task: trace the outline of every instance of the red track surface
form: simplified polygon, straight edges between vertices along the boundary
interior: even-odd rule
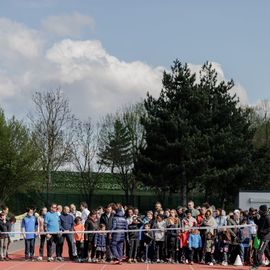
[[[13,259],[12,261],[4,262],[0,262],[0,270],[55,270],[103,270],[205,270],[209,269],[226,270],[235,269],[242,270],[246,270],[250,267],[223,266],[215,265],[217,266],[199,265],[169,264],[144,264],[140,263],[136,264],[131,264],[123,263],[122,265],[102,264],[79,263],[69,262],[70,261],[62,262],[25,262],[24,259],[23,250],[20,250],[10,255]],[[268,268],[261,267],[262,270]],[[64,254],[65,257],[68,254]],[[38,252],[35,253],[38,254]]]

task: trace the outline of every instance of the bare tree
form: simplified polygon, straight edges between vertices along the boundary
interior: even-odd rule
[[[72,146],[72,162],[74,166],[76,171],[79,172],[80,178],[80,182],[78,183],[78,187],[84,198],[88,203],[91,203],[91,199],[96,187],[102,176],[105,170],[101,165],[97,163],[98,139],[98,128],[93,127],[93,125],[90,119],[86,121],[77,121],[75,128],[75,134]]]
[[[40,154],[40,162],[42,171],[44,174],[47,194],[46,203],[48,203],[49,190],[52,183],[52,172],[56,171],[70,160],[71,156],[71,145],[73,133],[74,116],[71,112],[68,99],[65,97],[60,89],[56,89],[56,91],[40,92],[35,92],[32,98],[35,106],[34,114],[29,115],[32,122],[32,128],[35,140],[35,144]]]

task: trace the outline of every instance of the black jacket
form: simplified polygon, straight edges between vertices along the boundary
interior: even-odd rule
[[[109,218],[106,213],[103,213],[100,218],[100,224],[104,224],[106,228],[106,230],[111,230],[112,226],[112,222],[114,215],[112,212]]]
[[[85,231],[96,231],[98,228],[99,223],[98,222],[94,222],[91,218],[86,220],[84,225],[85,229]],[[85,240],[90,242],[93,243],[94,239],[94,234],[92,233],[85,233]]]
[[[258,226],[258,236],[262,241],[269,240],[270,240],[270,214],[269,216],[268,212],[262,212],[260,218],[256,217],[254,219],[255,224]]]
[[[8,223],[4,223],[4,222],[1,218],[0,221],[0,232],[8,232]],[[0,238],[6,238],[7,236],[7,234],[0,234]]]
[[[143,240],[144,244],[149,245],[151,245],[154,239],[154,236],[153,231],[144,231],[143,234]]]
[[[140,232],[138,231],[136,232],[128,232],[128,240],[139,240]],[[137,224],[133,224],[133,223],[129,225],[128,226],[128,230],[139,230],[142,225],[141,223]]]

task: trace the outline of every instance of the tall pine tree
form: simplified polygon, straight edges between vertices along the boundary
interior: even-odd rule
[[[157,99],[148,94],[145,103],[146,113],[142,121],[146,135],[146,148],[141,150],[135,168],[136,175],[146,183],[160,191],[180,192],[180,201],[186,205],[188,192],[196,187],[200,187],[205,191],[206,199],[214,193],[222,196],[222,200],[228,199],[233,192],[229,192],[232,187],[236,193],[245,176],[246,168],[250,161],[250,152],[252,133],[248,119],[248,114],[238,106],[238,100],[228,92],[233,86],[233,81],[217,83],[217,74],[210,64],[203,65],[198,79],[190,70],[187,65],[176,60],[169,73],[164,71],[163,80],[163,88]]]

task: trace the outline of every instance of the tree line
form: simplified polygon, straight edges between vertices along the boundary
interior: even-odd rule
[[[2,109],[0,115],[0,202],[4,202],[18,192],[30,189],[42,193],[45,188],[47,196],[43,201],[48,203],[48,197],[53,181],[52,172],[59,170],[71,170],[79,173],[78,187],[84,199],[89,202],[104,172],[110,172],[123,190],[127,203],[133,203],[136,186],[140,183],[152,188],[162,199],[165,194],[179,193],[179,202],[186,204],[190,194],[195,191],[203,194],[206,201],[215,196],[223,206],[234,199],[240,189],[264,189],[270,187],[270,127],[269,123],[270,103],[266,99],[257,106],[240,106],[237,96],[230,93],[234,85],[233,81],[218,81],[216,72],[210,63],[206,63],[197,74],[191,72],[188,65],[175,60],[170,71],[164,71],[161,91],[157,99],[148,93],[143,102],[123,107],[116,112],[105,116],[96,124],[90,119],[80,120],[71,111],[69,101],[60,89],[52,91],[34,93],[32,98],[35,109],[28,116],[29,121],[22,122],[13,117],[7,120]]]

